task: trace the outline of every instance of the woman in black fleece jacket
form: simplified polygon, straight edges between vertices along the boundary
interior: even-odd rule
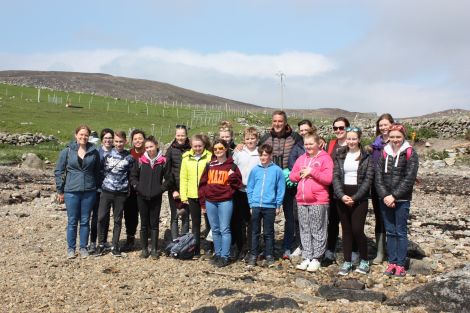
[[[171,215],[170,225],[172,241],[179,236],[178,217],[178,208],[182,208],[181,217],[182,222],[181,229],[181,233],[189,233],[189,210],[181,205],[179,190],[180,180],[180,174],[182,158],[183,153],[191,149],[190,143],[187,134],[187,130],[185,125],[177,125],[175,133],[175,138],[169,147],[166,153],[167,172],[167,176],[171,178],[171,183],[169,186],[168,197]]]
[[[364,232],[364,228],[368,207],[368,196],[371,184],[373,180],[373,170],[372,161],[369,155],[362,148],[360,142],[362,133],[360,129],[355,127],[348,127],[346,140],[347,146],[338,150],[334,159],[333,188],[336,201],[336,206],[342,229],[343,241],[344,264],[339,272],[340,275],[347,275],[352,269],[352,265],[351,261],[353,240],[358,246],[361,261],[356,271],[360,273],[365,274],[369,272],[369,267],[367,251],[367,238]]]

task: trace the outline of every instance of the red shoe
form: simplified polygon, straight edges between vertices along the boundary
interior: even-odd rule
[[[395,273],[397,269],[397,265],[392,263],[389,263],[387,268],[384,272],[384,275],[391,276],[393,276]]]
[[[404,267],[403,266],[399,266],[397,265],[395,270],[395,274],[393,274],[397,277],[402,277],[406,276],[406,271]]]

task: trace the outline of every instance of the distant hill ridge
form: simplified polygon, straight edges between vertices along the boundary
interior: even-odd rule
[[[48,88],[54,90],[92,94],[116,98],[137,100],[145,102],[171,103],[176,102],[180,103],[206,105],[215,109],[225,110],[227,105],[230,109],[256,111],[271,111],[272,109],[208,94],[201,93],[169,84],[155,81],[114,76],[108,74],[53,71],[40,71],[10,70],[8,71],[0,71],[0,82],[21,86]],[[333,119],[339,116],[343,116],[349,119],[377,119],[377,112],[362,113],[358,112],[352,112],[337,108],[291,109],[285,109],[289,116],[316,119]],[[448,117],[463,115],[469,115],[470,111],[458,109],[447,110],[410,118],[414,119]]]
[[[22,86],[49,88],[55,90],[74,92],[78,92],[116,98],[137,100],[147,102],[171,103],[175,102],[187,104],[200,104],[215,107],[220,107],[224,109],[226,104],[232,107],[257,111],[265,109],[261,107],[251,104],[202,93],[179,87],[170,84],[142,79],[138,79],[114,76],[108,74],[52,71],[0,71],[0,82]]]

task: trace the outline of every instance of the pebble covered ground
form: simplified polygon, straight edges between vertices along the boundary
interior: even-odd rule
[[[213,267],[204,259],[182,261],[163,256],[156,260],[138,258],[140,251],[129,252],[122,258],[115,258],[109,254],[99,257],[67,260],[65,235],[66,217],[64,206],[55,203],[52,171],[27,170],[0,166],[0,312],[7,312],[237,312],[255,311],[300,312],[396,312],[404,309],[385,305],[379,301],[353,301],[342,299],[327,301],[319,292],[320,287],[361,282],[367,291],[383,292],[388,299],[433,280],[436,276],[459,267],[470,260],[470,208],[467,200],[470,190],[470,168],[422,169],[419,174],[420,182],[416,187],[411,211],[409,239],[413,242],[412,257],[410,272],[404,279],[390,278],[381,275],[386,265],[373,265],[368,275],[354,273],[345,278],[337,277],[338,265],[323,267],[316,273],[301,272],[295,269],[296,260],[278,262],[275,268],[247,268],[242,261],[221,269]],[[160,247],[164,246],[164,234],[169,225],[168,201],[164,201],[161,219]],[[373,238],[374,214],[370,208],[365,232],[370,240],[370,257],[374,257]],[[277,238],[282,238],[283,219],[278,218],[276,224]],[[426,307],[408,307],[409,312],[427,312]],[[341,252],[337,258],[341,262]]]

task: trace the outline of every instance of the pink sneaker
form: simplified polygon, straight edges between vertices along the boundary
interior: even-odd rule
[[[389,263],[387,268],[384,272],[384,275],[391,276],[393,276],[394,275],[397,268],[397,265],[392,263]]]
[[[398,266],[398,264],[395,268],[395,274],[393,274],[397,277],[402,277],[406,276],[406,271],[404,267],[402,266]]]

